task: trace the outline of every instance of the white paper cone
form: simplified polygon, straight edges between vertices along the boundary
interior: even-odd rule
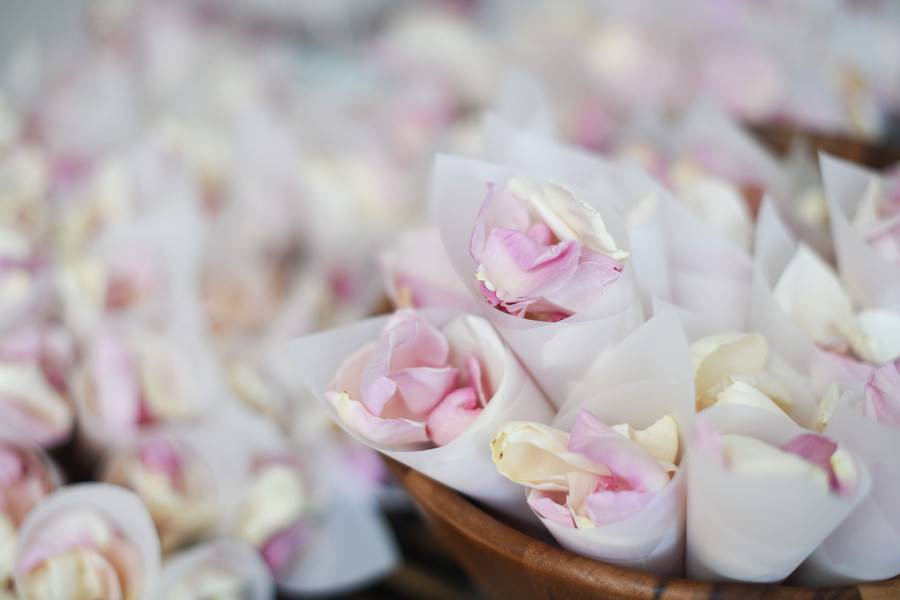
[[[29,552],[35,543],[39,543],[47,522],[68,510],[88,508],[100,512],[134,546],[140,557],[140,583],[138,597],[150,598],[159,577],[160,567],[160,548],[157,534],[149,514],[137,495],[121,487],[102,483],[87,483],[66,486],[46,497],[28,514],[21,528],[17,545],[17,561],[15,576],[17,588],[23,589],[23,579],[25,575],[21,570],[18,561]]]
[[[872,581],[890,578],[900,573],[900,465],[900,431],[889,426],[877,423],[855,411],[845,396],[838,404],[825,430],[825,434],[844,445],[868,467],[872,477],[872,489],[870,494],[803,564],[794,577],[798,582],[808,585],[847,585],[862,581]]]
[[[869,245],[850,222],[869,184],[874,179],[878,178],[877,174],[864,168],[821,153],[820,164],[828,206],[836,257],[841,276],[852,298],[863,307],[878,307],[900,310],[900,265],[886,259],[874,248]]]
[[[705,148],[717,149],[726,153],[737,161],[740,167],[740,172],[724,174],[730,179],[741,182],[752,181],[761,185],[773,193],[785,188],[786,176],[777,159],[770,153],[755,139],[742,129],[734,119],[711,102],[704,101],[696,103],[685,117],[675,135],[674,146],[684,153]]]
[[[274,582],[268,568],[254,549],[245,543],[234,539],[221,538],[216,540],[209,541],[182,552],[167,560],[163,568],[155,600],[170,600],[171,596],[179,586],[184,586],[194,572],[208,568],[223,570],[236,577],[240,583],[241,600],[271,600],[275,593]]]
[[[750,293],[748,323],[747,330],[764,334],[771,351],[786,360],[792,368],[801,373],[808,373],[816,347],[814,342],[798,327],[776,301],[773,290],[777,280],[795,252],[797,244],[780,218],[769,200],[765,199],[761,206],[757,226],[753,275]]]
[[[646,428],[665,415],[671,415],[678,424],[681,448],[689,435],[694,414],[693,372],[687,340],[674,311],[666,311],[652,318],[619,343],[601,354],[561,409],[553,424],[557,429],[570,430],[580,410],[584,409],[609,426],[626,423],[637,429]],[[569,528],[541,517],[542,522],[562,546],[575,552],[611,563],[664,575],[679,575],[683,572],[684,558],[685,476],[680,468],[666,487],[646,506],[637,513],[623,520],[589,529]]]
[[[572,382],[578,378],[596,352],[624,336],[643,321],[642,309],[635,285],[633,268],[627,263],[619,279],[611,285],[592,307],[558,323],[547,323],[517,318],[490,307],[482,302],[481,314],[490,320],[553,402],[558,403],[568,392]],[[435,162],[431,195],[434,211],[448,258],[475,299],[482,299],[474,277],[476,266],[469,253],[469,239],[489,182],[502,182],[522,172],[513,168],[440,155]],[[614,213],[603,207],[604,196],[578,194],[602,213],[614,238],[623,242],[627,237],[624,226]],[[543,170],[529,171],[529,175],[538,179],[555,179],[555,173],[548,167]]]
[[[491,460],[489,444],[496,432],[508,421],[525,420],[547,423],[552,419],[553,410],[512,353],[486,321],[467,315],[465,321],[455,320],[455,329],[444,331],[450,341],[451,353],[465,354],[469,350],[477,349],[494,389],[494,395],[480,415],[462,434],[447,445],[423,450],[398,450],[372,443],[350,429],[344,428],[355,438],[392,458],[492,507],[515,516],[530,518],[520,487],[499,475]],[[325,396],[332,379],[345,359],[365,344],[378,338],[389,317],[381,317],[367,320],[350,326],[297,339],[291,342],[290,350],[298,368],[304,372],[309,388],[324,405],[334,420],[344,426],[335,409]],[[433,325],[442,328],[460,314],[442,310],[418,311]]]
[[[326,451],[319,456],[316,465],[319,476],[315,479],[327,487],[327,503],[321,521],[317,522],[318,533],[294,569],[278,578],[279,587],[292,593],[310,595],[344,593],[385,577],[399,565],[400,557],[389,528],[373,494],[361,492],[361,487],[340,463],[335,453]]]
[[[689,445],[686,465],[688,498],[687,529],[687,574],[689,578],[719,581],[778,582],[786,578],[850,513],[869,492],[870,476],[860,461],[856,460],[859,476],[857,487],[852,496],[844,497],[821,490],[821,483],[804,479],[766,478],[747,476],[728,471],[715,459]],[[805,431],[784,414],[741,406],[715,406],[702,412],[700,417],[706,419],[721,432],[745,435],[779,447]]]

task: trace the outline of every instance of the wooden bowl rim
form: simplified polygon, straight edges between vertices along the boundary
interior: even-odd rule
[[[549,579],[583,584],[585,588],[613,596],[630,595],[634,597],[660,598],[664,591],[666,598],[729,597],[792,598],[833,597],[900,597],[900,577],[888,580],[835,588],[813,588],[775,584],[706,582],[674,577],[660,577],[647,573],[613,565],[578,555],[530,536],[493,517],[459,493],[411,468],[385,457],[391,472],[403,485],[429,519],[437,520],[454,531],[468,543],[482,548],[489,554],[502,556],[532,573],[537,572]]]

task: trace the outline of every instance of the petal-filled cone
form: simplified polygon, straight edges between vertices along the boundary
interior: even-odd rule
[[[687,577],[696,579],[716,581],[779,582],[788,577],[851,512],[868,494],[871,482],[867,469],[857,460],[858,482],[851,495],[839,495],[830,491],[821,481],[772,473],[761,475],[730,471],[695,438],[689,442],[686,459],[688,507],[687,520]],[[724,405],[706,409],[697,417],[719,432],[747,436],[778,447],[808,431],[801,428],[784,414],[746,406]]]
[[[551,323],[518,318],[491,307],[483,301],[475,278],[477,265],[470,254],[470,238],[490,183],[501,184],[524,173],[516,168],[439,155],[435,162],[431,187],[432,210],[440,228],[445,250],[452,265],[473,296],[482,302],[480,314],[490,320],[554,404],[559,405],[571,387],[580,378],[595,353],[625,336],[643,321],[643,309],[636,289],[634,272],[627,261],[618,279],[607,287],[589,307],[562,321]],[[572,187],[577,198],[585,200],[601,213],[613,237],[622,244],[627,237],[624,227],[611,207],[602,205],[611,195],[601,195],[596,188],[588,195]],[[526,174],[535,181],[553,181],[556,175],[550,168],[529,170]]]
[[[828,208],[838,267],[852,297],[860,305],[868,307],[879,307],[900,310],[900,268],[897,263],[889,260],[868,243],[853,225],[851,221],[871,181],[880,177],[866,168],[823,154],[819,157]]]
[[[20,530],[17,546],[17,563],[35,548],[48,521],[58,517],[69,510],[80,510],[86,508],[97,511],[124,535],[125,539],[132,544],[138,553],[140,573],[135,574],[139,582],[138,597],[152,598],[160,573],[160,546],[158,536],[149,513],[137,495],[121,487],[102,483],[86,483],[63,487],[41,501],[28,515]],[[25,574],[21,568],[22,564],[17,564],[15,576],[18,588],[22,589]]]
[[[689,435],[694,414],[693,370],[690,361],[687,339],[674,311],[666,311],[653,317],[623,340],[600,355],[589,369],[584,379],[562,406],[553,426],[567,431],[574,424],[579,411],[587,410],[606,425],[627,424],[636,429],[646,428],[665,415],[673,416],[678,426],[681,448]],[[667,485],[637,512],[621,520],[587,529],[576,529],[542,517],[543,523],[562,546],[577,553],[622,566],[673,576],[681,575],[684,569],[685,473],[679,468]],[[532,490],[531,497],[539,495]]]
[[[515,517],[531,519],[521,488],[498,475],[491,460],[489,444],[495,433],[506,421],[525,420],[549,423],[554,413],[551,406],[492,326],[482,318],[447,310],[433,309],[418,312],[432,325],[443,330],[450,343],[451,363],[454,356],[461,358],[474,354],[482,365],[493,392],[485,407],[461,434],[447,445],[431,448],[421,444],[400,446],[374,442],[366,439],[346,424],[326,397],[330,383],[345,359],[364,345],[378,338],[390,317],[373,318],[353,325],[300,338],[290,343],[289,350],[297,366],[304,374],[309,388],[324,405],[334,420],[360,441],[401,462],[475,499]]]
[[[177,554],[167,560],[163,568],[158,588],[159,597],[163,600],[192,598],[201,591],[190,585],[202,585],[202,576],[205,572],[211,577],[218,576],[220,585],[223,576],[228,578],[226,585],[234,584],[218,591],[231,592],[236,588],[245,600],[268,600],[274,596],[275,590],[273,578],[266,565],[251,546],[238,540],[222,538],[209,541]]]
[[[900,431],[890,426],[878,423],[860,413],[852,395],[846,394],[839,402],[823,433],[851,449],[870,471],[872,479],[872,492],[801,566],[794,578],[800,583],[811,585],[846,585],[862,581],[873,581],[889,578],[900,572],[900,554],[896,551],[900,546],[900,471],[896,459],[900,454]]]

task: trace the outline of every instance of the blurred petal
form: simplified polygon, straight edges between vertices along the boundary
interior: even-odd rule
[[[863,403],[863,410],[866,415],[876,421],[894,427],[900,427],[900,358],[894,361],[884,364],[872,373],[865,386],[865,397]]]

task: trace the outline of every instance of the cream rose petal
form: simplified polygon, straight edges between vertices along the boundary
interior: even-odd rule
[[[98,552],[82,548],[73,550],[48,558],[26,577],[23,593],[30,598],[52,598],[56,600],[94,600],[101,598],[108,600],[123,600],[125,596],[121,588],[121,583],[113,566]]]
[[[823,491],[829,491],[828,475],[824,470],[810,463],[799,455],[783,451],[767,443],[751,437],[734,434],[721,434],[720,439],[723,456],[730,471],[744,475],[764,477],[805,478],[810,479],[821,485]]]
[[[717,394],[715,404],[735,404],[752,406],[764,410],[781,413],[782,410],[774,401],[761,391],[746,381],[736,380]]]
[[[242,538],[255,546],[260,546],[271,536],[295,522],[301,517],[306,503],[306,494],[303,483],[294,468],[276,463],[266,466],[254,479],[245,497],[239,529]]]
[[[862,358],[866,358],[875,363],[883,363],[888,362],[900,356],[900,314],[888,310],[872,309],[867,309],[860,312],[858,316],[859,322],[865,335],[867,345],[864,349],[865,355],[855,348]]]
[[[778,304],[804,332],[816,342],[829,347],[839,343],[848,343],[858,352],[867,348],[866,335],[854,314],[851,302],[835,273],[815,252],[802,243],[776,283],[773,293]]]
[[[645,429],[637,430],[626,424],[612,426],[614,430],[642,446],[652,456],[659,461],[667,464],[674,465],[677,459],[679,446],[677,423],[671,415],[665,415]]]
[[[698,396],[731,376],[741,374],[753,374],[762,370],[767,362],[768,350],[765,338],[756,332],[749,334],[720,334],[702,338],[691,344],[691,352],[695,373],[695,382]]]
[[[492,459],[499,473],[518,484],[545,491],[568,491],[568,474],[580,471],[600,475],[610,473],[606,467],[597,465],[582,455],[568,450],[569,434],[546,425],[530,422],[509,422],[499,431],[491,442]]]
[[[16,527],[6,515],[0,512],[0,590],[4,589],[12,580],[16,554],[17,532]]]
[[[510,191],[517,196],[526,200],[560,241],[577,241],[587,248],[617,260],[624,260],[630,255],[627,251],[618,247],[617,243],[608,231],[601,215],[590,205],[576,198],[572,192],[555,183],[546,183],[540,191],[532,183],[520,178],[513,178],[508,185]]]

